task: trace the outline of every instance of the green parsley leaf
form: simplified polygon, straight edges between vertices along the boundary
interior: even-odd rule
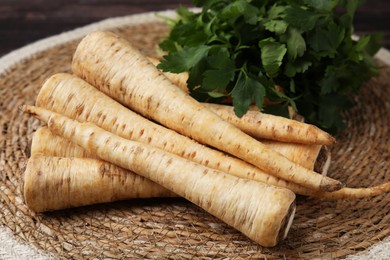
[[[237,116],[240,117],[244,115],[248,110],[254,98],[256,104],[261,110],[263,101],[265,94],[265,88],[260,82],[253,78],[248,76],[241,72],[238,80],[236,85],[232,91],[231,95],[233,99],[234,110]]]
[[[276,42],[273,38],[269,38],[262,40],[259,42],[259,46],[261,50],[261,61],[264,68],[268,76],[272,78],[277,76],[280,67],[282,63],[283,58],[285,55],[287,51],[285,44],[280,43]]]
[[[271,32],[274,32],[279,35],[284,33],[286,30],[288,26],[288,25],[285,21],[281,20],[270,20],[264,23],[265,29],[266,29]]]
[[[296,28],[300,28],[303,31],[308,31],[313,29],[321,15],[316,13],[314,13],[301,7],[294,5],[293,6],[286,8],[285,15],[285,19],[287,23]]]
[[[267,13],[269,19],[275,19],[282,18],[286,9],[286,6],[284,5],[279,5],[275,3],[275,4],[270,7]]]
[[[247,1],[243,0],[236,0],[229,4],[225,7],[222,10],[219,16],[223,19],[234,19],[242,15],[246,9],[248,4]]]
[[[304,0],[303,2],[307,5],[318,10],[329,11],[330,11],[337,6],[338,2],[338,0]]]
[[[174,73],[179,73],[190,70],[193,66],[206,56],[210,48],[210,47],[203,45],[204,46],[192,47],[185,47],[179,51],[163,57],[164,58],[158,66],[158,68],[164,71],[170,71]]]
[[[230,59],[228,50],[225,48],[220,48],[217,54],[209,56],[207,59],[211,69],[204,72],[204,77],[201,86],[202,90],[210,91],[217,89],[223,91],[227,86],[230,81],[234,79],[235,73],[235,67],[234,62]]]
[[[339,131],[344,124],[341,112],[351,106],[350,97],[357,94],[363,82],[376,74],[378,69],[372,56],[380,49],[379,35],[361,36],[359,40],[352,39],[354,13],[364,0],[276,0],[264,1],[242,0],[194,0],[194,4],[201,8],[201,12],[193,12],[185,7],[178,7],[177,18],[167,18],[167,23],[170,27],[169,35],[161,42],[160,48],[167,53],[158,67],[163,70],[177,73],[187,71],[189,75],[187,83],[192,97],[200,101],[220,102],[228,97],[232,97],[236,115],[242,116],[254,102],[263,111],[286,116],[289,106],[305,117],[306,121],[331,132]],[[277,105],[270,107],[263,107],[263,97],[273,101],[278,101]],[[283,91],[276,91],[275,85],[279,86]]]
[[[333,57],[337,54],[337,49],[341,43],[345,36],[345,32],[344,28],[333,23],[329,23],[328,28],[322,28],[317,30],[313,32],[313,34],[309,37],[308,42],[314,51],[315,51],[324,57],[326,56]]]
[[[293,60],[294,60],[298,57],[302,56],[306,50],[306,44],[304,39],[301,34],[298,30],[294,28],[290,28],[288,32],[287,45],[287,50],[289,57]]]

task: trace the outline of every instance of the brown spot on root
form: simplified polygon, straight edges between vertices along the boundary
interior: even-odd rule
[[[68,103],[73,99],[74,95],[75,94],[70,94],[67,98],[67,103]]]
[[[109,136],[104,142],[106,145],[111,141],[111,138]]]
[[[172,158],[171,158],[167,161],[167,165],[169,165],[173,162]]]
[[[144,129],[141,129],[139,134],[140,136],[141,137],[144,133]]]
[[[79,116],[82,114],[85,108],[84,104],[81,104],[77,105],[75,109],[75,113]]]
[[[147,101],[147,109],[150,110],[151,105],[152,101],[152,97],[150,96],[149,96],[146,101]]]
[[[125,82],[126,77],[125,77],[121,78],[121,79],[119,83],[120,86],[124,85],[124,80]]]
[[[121,95],[126,96],[127,94],[127,88],[123,86],[125,85],[120,85],[119,90],[121,94]]]
[[[107,116],[105,114],[101,117],[102,119],[101,123],[104,123],[105,119],[106,121]]]
[[[134,152],[137,154],[143,153],[144,149],[142,147],[138,146],[137,146]]]
[[[103,179],[106,175],[106,173],[109,173],[110,172],[108,168],[107,169],[107,164],[103,163],[100,163],[99,169],[99,173]]]
[[[113,125],[115,125],[117,121],[118,118],[116,117],[114,117],[111,123]]]
[[[71,179],[70,177],[66,177],[64,180],[64,181],[67,185],[67,187],[70,187]]]

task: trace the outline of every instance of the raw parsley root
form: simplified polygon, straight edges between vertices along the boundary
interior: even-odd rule
[[[81,146],[104,160],[136,173],[155,182],[190,201],[226,223],[240,231],[254,241],[265,247],[273,246],[286,237],[292,223],[295,211],[295,194],[289,190],[268,185],[258,182],[240,178],[219,172],[156,148],[149,145],[125,139],[104,130],[91,123],[79,123],[66,117],[38,107],[24,106],[23,110],[47,124],[51,131]]]
[[[314,190],[333,191],[340,189],[343,184],[337,180],[318,174],[290,161],[283,156],[244,133],[236,127],[225,121],[184,92],[167,79],[148,59],[126,41],[113,33],[98,31],[86,36],[79,44],[73,57],[72,69],[74,73],[108,95],[135,111],[147,117],[154,119],[163,125],[184,135],[228,153],[256,166],[269,174]]]
[[[248,111],[245,115],[240,118],[235,115],[232,106],[208,103],[201,103],[218,115],[223,119],[232,124],[235,125],[244,132],[256,138],[261,139],[276,140],[282,142],[309,144],[316,144],[329,145],[335,143],[335,138],[313,125],[304,123],[283,117],[268,114],[257,111]]]
[[[83,177],[84,174],[96,174],[106,169],[113,169],[114,173],[105,175],[101,180],[103,184],[94,181],[89,184],[89,188],[97,191],[101,191],[101,185],[110,187],[115,190],[109,191],[116,194],[110,201],[139,198],[177,196],[177,195],[155,183],[141,176],[136,175],[129,171],[94,158],[97,156],[64,138],[54,134],[46,127],[41,127],[34,133],[33,140],[31,147],[31,156],[35,162],[29,162],[34,167],[27,167],[25,174],[26,183],[31,183],[24,186],[27,205],[33,210],[38,212],[65,208],[78,205],[79,206],[105,202],[109,202],[106,196],[99,195],[97,198],[84,198],[79,201],[74,198],[64,198],[67,189],[61,189],[62,193],[57,192],[50,200],[43,199],[47,196],[45,190],[50,189],[58,182],[60,178],[66,179],[66,176],[73,176],[72,179],[75,183],[72,187],[72,192],[77,193],[85,193],[84,188],[83,181],[88,179]],[[334,192],[318,192],[307,189],[294,184],[281,181],[275,184],[291,190],[297,194],[309,196],[321,199],[354,199],[365,198],[380,195],[390,191],[390,182],[367,188],[350,188],[346,187]],[[73,160],[71,168],[68,157],[79,158],[79,160]],[[35,178],[40,183],[36,186],[30,181]],[[280,144],[283,146],[275,148],[279,150],[288,144]],[[277,147],[278,143],[273,142],[272,147]],[[302,150],[294,144],[292,148]],[[66,159],[63,163],[57,161],[61,159]],[[46,158],[41,157],[35,158],[38,155],[42,155]],[[109,176],[113,177],[109,179],[103,178]],[[118,182],[118,179],[127,181]],[[303,148],[307,151],[312,149]],[[102,167],[105,169],[98,169],[98,167]],[[134,175],[132,176],[121,176],[123,175]],[[82,165],[85,158],[85,165]],[[51,167],[55,165],[55,170]],[[36,176],[38,172],[40,173],[38,177]],[[136,188],[131,186],[136,184]]]
[[[378,50],[377,37],[363,36],[357,41],[352,39],[354,13],[362,1],[358,0],[348,0],[316,1],[310,0],[294,1],[288,0],[272,1],[228,0],[224,1],[216,0],[201,1],[197,0],[193,3],[202,8],[200,13],[195,13],[181,6],[177,11],[178,17],[168,36],[159,46],[168,53],[158,68],[174,73],[189,72],[188,85],[192,96],[200,101],[211,100],[216,102],[232,96],[236,114],[240,117],[246,113],[250,104],[254,101],[260,109],[280,115],[286,115],[288,106],[294,107],[307,121],[331,132],[335,132],[343,127],[343,121],[340,112],[350,105],[349,96],[357,93],[362,83],[375,74],[376,70],[371,56]],[[263,97],[282,103],[276,106],[263,107]],[[275,91],[275,84],[283,88],[282,92]]]
[[[104,203],[137,198],[166,197],[178,196],[159,185],[143,177],[110,163],[101,160],[89,158],[63,157],[56,157],[43,154],[33,154],[29,159],[24,175],[23,181],[23,192],[26,205],[32,210],[36,212],[42,212],[89,205],[100,203]]]
[[[59,136],[55,135],[46,127],[40,127],[34,134],[31,147],[31,155],[42,154],[46,156],[61,157],[66,157],[89,158],[98,159],[95,155]],[[239,164],[239,161],[232,160],[228,157],[224,157],[226,161],[230,161],[232,170],[229,171],[231,175],[243,178],[259,181],[268,184],[292,190],[294,193],[302,195],[310,195],[315,192],[295,184],[284,181],[267,174],[263,173],[256,168],[244,163]],[[313,169],[316,161],[315,156],[320,162],[322,157],[318,155],[318,151],[316,147],[306,147],[302,145],[291,144],[272,142],[268,142],[267,145],[289,158],[296,160],[296,162],[312,169]],[[212,161],[213,156],[210,152],[209,157],[212,163],[207,165],[213,165]],[[321,168],[318,167],[318,172],[326,171]],[[215,167],[216,170],[225,169],[220,167]],[[235,173],[240,169],[241,169],[241,173]]]
[[[326,176],[330,165],[331,156],[329,150],[326,146],[320,145],[301,144],[280,142],[275,141],[271,140],[261,140],[261,142],[270,147],[274,150],[285,156],[290,160],[294,162],[299,162],[299,164],[308,169],[313,170]]]
[[[156,147],[214,169],[225,172],[238,177],[254,180],[273,185],[290,189],[296,193],[305,195],[310,194],[310,190],[304,188],[292,182],[288,182],[264,172],[250,164],[198,143],[186,137],[152,122],[131,111],[107,96],[83,80],[73,75],[63,73],[59,73],[52,76],[44,83],[37,97],[36,102],[37,105],[81,122],[91,122],[106,130],[124,138],[131,140],[145,143]],[[46,150],[52,147],[61,147],[62,149],[54,154],[50,153],[52,155],[64,157],[69,153],[90,157],[91,155],[81,152],[74,146],[70,146],[57,138],[54,140],[47,131],[40,130],[34,139],[32,149],[35,153],[38,148],[43,154],[48,154]],[[48,141],[44,142],[39,141],[38,139],[43,131],[48,140],[58,143],[50,146],[44,145]],[[307,163],[293,154],[287,156],[297,160],[297,163]]]

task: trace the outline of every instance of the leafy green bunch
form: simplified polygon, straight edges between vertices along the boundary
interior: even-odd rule
[[[158,67],[164,71],[176,73],[189,72],[188,86],[193,97],[200,101],[222,102],[231,97],[236,115],[240,117],[248,111],[250,105],[254,103],[263,111],[279,115],[287,115],[288,107],[292,107],[309,122],[334,133],[343,127],[342,111],[351,105],[350,96],[357,93],[362,83],[374,75],[377,70],[372,57],[379,48],[378,37],[364,36],[357,40],[352,40],[354,13],[362,1],[357,0],[197,0],[193,3],[201,8],[201,12],[194,12],[184,7],[177,8],[178,18],[170,21],[172,25],[169,35],[160,43],[160,48],[167,53]],[[264,97],[277,105],[263,106]]]

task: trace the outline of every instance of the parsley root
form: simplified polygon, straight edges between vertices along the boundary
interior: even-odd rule
[[[32,210],[36,212],[41,212],[50,211],[74,207],[138,198],[165,197],[176,195],[159,185],[143,177],[130,172],[122,168],[98,159],[69,157],[57,157],[37,154],[33,154],[29,159],[24,175],[23,193],[26,205]]]
[[[73,75],[63,73],[59,73],[52,76],[44,83],[37,97],[36,101],[37,105],[81,122],[91,122],[108,131],[127,139],[135,141],[143,142],[214,169],[222,171],[238,177],[254,180],[273,185],[288,188],[299,194],[307,194],[308,190],[299,185],[284,180],[271,175],[243,161],[198,143],[186,137],[152,122],[133,112],[107,96],[83,80]],[[56,146],[62,147],[64,144],[59,142]],[[290,156],[299,160],[296,156],[288,155]],[[64,147],[63,150],[73,149]]]
[[[40,154],[49,157],[54,157],[54,162],[56,157],[98,158],[97,157],[79,146],[74,144],[66,139],[54,134],[46,127],[40,127],[34,134],[31,149],[31,155],[34,156]],[[390,191],[390,182],[367,188],[350,188],[346,187],[334,192],[318,192],[309,190],[292,183],[284,182],[279,182],[278,184],[295,192],[296,194],[305,195],[321,199],[357,199],[370,197],[380,195]],[[128,199],[152,197],[159,196],[164,197],[177,195],[167,190],[155,183],[140,176],[134,176],[134,183],[138,185],[133,190],[131,186],[125,187],[129,190],[128,194],[124,194],[121,198],[116,197],[115,199]],[[33,207],[37,211],[43,211],[65,208],[69,204],[64,204],[61,199],[61,196],[57,196],[58,202],[54,199],[41,205],[39,210],[37,206]],[[57,165],[55,172],[59,172],[64,171],[81,178],[81,174],[89,174],[88,171],[84,171],[84,166],[76,167],[71,167],[71,169],[66,169],[66,164]],[[43,167],[40,174],[48,176],[44,180],[48,186],[52,185],[50,175],[55,173],[50,172],[51,167]],[[130,174],[134,175],[134,173],[120,168],[115,174]],[[85,201],[85,205],[96,203],[106,202],[108,201],[90,200],[89,202]],[[96,165],[103,162],[95,160],[95,162],[90,161],[86,164]],[[116,185],[115,179],[111,179],[112,187]],[[100,189],[98,182],[93,182],[98,186],[90,188]],[[38,200],[42,195],[37,195]],[[36,186],[30,186],[32,190]],[[124,189],[120,185],[118,189]],[[135,190],[139,191],[135,196]],[[273,147],[276,147],[275,143],[273,142]],[[82,160],[76,163],[82,163]],[[108,168],[112,166],[104,166]],[[44,187],[43,183],[40,187]],[[45,189],[40,189],[41,192]],[[77,187],[82,188],[82,186]]]
[[[326,146],[320,145],[299,144],[295,143],[288,143],[262,139],[261,142],[263,143],[275,151],[283,155],[290,160],[297,163],[310,170],[314,170],[319,173],[326,176],[329,168],[330,167],[331,155],[329,150]]]
[[[276,245],[280,240],[285,238],[292,223],[295,210],[295,194],[287,189],[279,188],[254,181],[235,177],[209,168],[147,145],[122,138],[104,130],[91,123],[81,123],[42,108],[28,106],[24,106],[23,110],[46,123],[53,133],[60,135],[107,161],[132,171],[157,183],[192,202],[241,232],[260,245],[268,247]]]
[[[314,190],[329,191],[338,190],[343,186],[341,182],[318,174],[294,163],[247,135],[237,128],[222,119],[174,85],[137,50],[132,47],[128,42],[111,33],[99,31],[87,35],[79,44],[73,58],[72,68],[74,73],[89,82],[98,89],[146,117],[150,117],[165,126],[205,144],[209,145],[233,155],[255,165],[267,173]]]
[[[231,106],[207,103],[202,103],[208,108],[225,120],[235,125],[244,132],[251,136],[261,139],[278,140],[276,141],[309,144],[314,144],[329,145],[335,143],[335,138],[329,134],[313,125],[282,117],[263,113],[258,111],[248,111],[245,115],[240,118],[235,115],[233,106]]]

